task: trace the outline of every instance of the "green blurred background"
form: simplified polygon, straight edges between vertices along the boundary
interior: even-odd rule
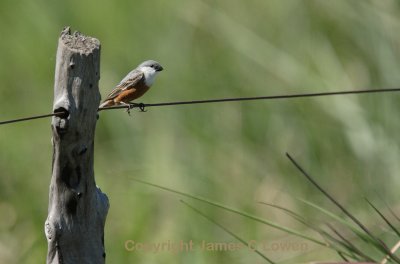
[[[95,153],[95,172],[97,184],[109,196],[111,207],[107,218],[105,240],[108,263],[265,263],[257,254],[244,250],[214,252],[162,253],[128,252],[124,246],[126,239],[141,242],[189,241],[236,242],[234,238],[192,211],[179,202],[180,196],[132,181],[134,177],[210,199],[262,217],[311,235],[318,236],[283,213],[256,203],[260,201],[276,203],[296,211],[319,224],[330,221],[295,199],[305,198],[340,214],[321,194],[306,181],[285,157],[285,152],[289,152],[331,193],[391,246],[396,240],[385,232],[380,220],[366,204],[365,196],[385,211],[387,202],[394,210],[398,206],[400,125],[397,119],[400,95],[393,93],[316,98],[151,108],[145,113],[134,112],[130,117],[123,110],[102,112],[97,125]],[[140,101],[148,103],[229,97],[272,95],[400,86],[400,2],[392,0],[336,1],[259,0],[237,1],[185,0],[89,1],[1,0],[0,8],[0,120],[51,112],[52,106],[55,57],[58,37],[64,25],[98,38],[102,44],[100,89],[103,98],[124,75],[144,59],[156,59],[165,68],[150,91]],[[47,210],[52,155],[50,118],[0,126],[0,263],[44,263],[48,246],[43,231]],[[263,252],[273,260],[283,263],[301,263],[316,260],[339,260],[334,252],[239,216],[185,199],[245,239],[276,243],[283,241],[306,243],[307,250],[272,250]]]

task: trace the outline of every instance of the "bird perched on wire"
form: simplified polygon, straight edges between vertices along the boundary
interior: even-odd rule
[[[99,108],[112,106],[117,105],[124,105],[128,106],[127,113],[135,104],[130,102],[140,97],[147,92],[154,82],[156,75],[164,69],[159,63],[153,60],[148,60],[143,62],[130,72],[127,75],[112,91],[100,105]],[[143,105],[141,109],[143,112]]]

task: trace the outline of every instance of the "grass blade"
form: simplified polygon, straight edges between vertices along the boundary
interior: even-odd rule
[[[400,242],[399,240],[391,250],[391,253],[394,254],[400,247]],[[386,262],[390,260],[390,256],[388,254],[380,263],[381,264],[383,264],[388,263]]]
[[[269,226],[282,231],[286,233],[294,235],[323,246],[330,246],[323,242],[306,235],[300,233],[296,231],[278,224],[258,217],[238,210],[213,201],[207,199],[202,197],[193,195],[165,187],[134,178],[131,179],[135,181],[141,183],[161,189],[177,194],[190,198],[203,202],[216,207],[221,208],[227,211],[243,216],[247,218]]]
[[[360,260],[360,258],[357,258],[354,254],[358,255],[365,260],[374,261],[372,258],[366,255],[360,251],[354,250],[352,249],[358,249],[348,241],[343,239],[344,242],[339,240],[335,238],[331,235],[320,228],[307,222],[302,216],[289,209],[276,205],[263,202],[259,202],[262,204],[276,208],[282,210],[289,215],[299,222],[318,233],[327,240],[334,242],[329,244],[329,248],[334,250],[342,257],[346,256],[354,259],[355,260]],[[350,253],[343,251],[338,247],[334,243],[338,244],[348,250]]]
[[[327,224],[328,227],[346,244],[347,244],[351,251],[356,254],[368,261],[371,262],[377,262],[372,258],[370,257],[365,254],[352,243],[347,239],[337,230],[332,226],[329,224]]]
[[[390,257],[398,263],[400,263],[400,259],[392,254],[390,250],[386,244],[381,240],[375,237],[363,224],[346,209],[335,199],[316,182],[298,163],[292,158],[290,154],[286,153],[286,155],[288,158],[301,173],[321,192],[333,203],[344,213],[357,225],[371,238],[370,240],[376,247],[377,248],[384,253],[390,255]],[[356,232],[359,233],[361,232]]]
[[[400,233],[397,228],[393,226],[389,220],[376,208],[378,207],[375,207],[366,197],[365,199],[369,205],[373,208],[386,223],[400,238]]]
[[[251,245],[243,239],[225,227],[214,220],[212,219],[204,213],[199,210],[193,206],[182,200],[180,200],[181,202],[194,211],[205,218],[209,221],[216,225],[239,241],[244,244],[248,246],[247,247],[251,248]],[[267,257],[258,250],[256,249],[251,249],[256,253],[271,264],[275,264],[275,262],[274,262]]]

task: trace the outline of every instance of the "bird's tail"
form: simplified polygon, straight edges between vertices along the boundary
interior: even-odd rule
[[[112,100],[108,100],[104,101],[104,102],[100,104],[99,108],[106,107],[114,105],[114,101]]]

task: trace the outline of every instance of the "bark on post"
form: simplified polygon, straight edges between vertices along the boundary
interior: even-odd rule
[[[100,100],[100,95],[98,87],[100,62],[100,44],[97,39],[85,36],[77,32],[71,35],[70,28],[65,28],[60,35],[58,46],[56,64],[53,112],[66,111],[65,116],[52,118],[52,134],[53,152],[52,175],[50,187],[48,215],[45,225],[45,232],[48,243],[47,263],[51,264],[58,263],[105,263],[104,236],[104,225],[109,206],[108,199],[95,184],[93,165],[94,137],[97,118],[97,110]]]

